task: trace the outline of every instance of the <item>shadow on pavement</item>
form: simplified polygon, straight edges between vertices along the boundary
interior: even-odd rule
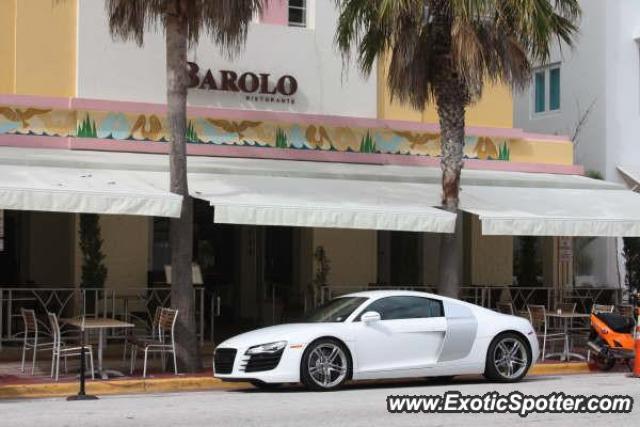
[[[447,381],[436,378],[432,378],[404,380],[378,380],[374,381],[366,380],[355,382],[350,382],[337,391],[341,391],[392,388],[413,388],[433,386],[449,386],[454,387],[467,385],[480,384],[494,385],[495,384],[509,384],[507,383],[501,383],[491,382],[480,376],[470,376],[466,377],[457,377],[451,380]],[[253,387],[232,389],[226,391],[236,393],[286,393],[314,392],[306,389],[300,384],[285,385],[280,388],[268,390]],[[531,376],[524,379],[520,382],[532,383],[558,380],[559,376]]]

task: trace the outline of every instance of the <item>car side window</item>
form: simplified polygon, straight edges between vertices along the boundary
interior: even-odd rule
[[[443,305],[441,301],[429,298],[412,296],[393,296],[379,299],[373,302],[362,311],[357,320],[359,321],[362,314],[369,311],[375,311],[381,314],[381,320],[409,319],[418,318],[444,317]]]

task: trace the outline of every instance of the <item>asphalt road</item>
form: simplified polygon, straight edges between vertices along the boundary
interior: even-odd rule
[[[266,392],[247,388],[206,392],[153,395],[109,396],[96,401],[68,402],[63,399],[40,399],[16,401],[0,401],[0,425],[4,427],[23,426],[193,426],[263,426],[278,425],[291,426],[342,425],[371,427],[376,425],[395,426],[405,425],[434,426],[489,425],[496,426],[529,423],[536,425],[579,425],[584,422],[594,425],[639,426],[640,420],[640,379],[630,378],[624,373],[547,377],[531,377],[518,384],[492,384],[475,378],[459,379],[445,385],[428,384],[419,382],[408,383],[351,385],[342,391],[323,393],[307,392],[298,388]],[[512,414],[391,414],[386,411],[386,396],[391,395],[431,395],[443,393],[450,390],[457,390],[464,394],[479,395],[492,391],[504,394],[517,390],[527,394],[538,395],[561,391],[567,394],[630,395],[635,399],[634,410],[628,414],[532,414],[525,418]]]

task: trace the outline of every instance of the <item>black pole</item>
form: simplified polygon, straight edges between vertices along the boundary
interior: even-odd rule
[[[67,397],[67,401],[84,400],[96,400],[99,398],[94,395],[87,395],[85,392],[85,369],[86,371],[85,362],[85,347],[84,338],[85,334],[84,323],[84,317],[83,317],[81,329],[81,333],[80,344],[81,348],[80,353],[80,373],[79,377],[80,383],[80,388],[78,393],[79,394]]]

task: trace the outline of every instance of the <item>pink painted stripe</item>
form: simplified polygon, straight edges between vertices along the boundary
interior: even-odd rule
[[[364,164],[437,167],[440,163],[440,159],[431,157],[413,156],[406,156],[390,154],[368,154],[358,153],[268,148],[262,147],[243,147],[228,145],[200,144],[188,144],[187,149],[188,154],[195,156],[254,158],[327,162],[351,163]],[[107,139],[97,139],[66,137],[51,137],[24,135],[0,135],[0,146],[82,150],[161,154],[167,154],[170,146],[166,143],[135,141],[118,141]],[[584,175],[584,167],[575,165],[534,164],[467,159],[464,166],[469,169],[492,170],[500,171],[580,175]]]
[[[268,2],[263,1],[263,12],[261,17],[260,22],[264,24],[283,25],[288,25],[288,1],[284,0],[270,0]]]
[[[2,105],[36,107],[52,108],[59,109],[66,109],[70,108],[70,98],[48,97],[26,95],[4,94],[0,94],[0,105]]]
[[[219,117],[234,120],[255,120],[298,123],[344,127],[377,128],[435,133],[439,132],[439,125],[434,123],[420,123],[407,121],[385,120],[357,117],[295,113],[275,111],[228,109],[224,108],[195,107],[188,107],[188,114],[192,116],[200,116]],[[0,96],[0,104],[26,106],[37,106],[49,108],[97,110],[102,111],[118,111],[128,113],[153,114],[165,114],[167,109],[165,104],[130,102],[76,98],[60,98],[5,94]],[[570,142],[567,135],[550,135],[524,132],[520,129],[514,128],[467,127],[466,132],[470,135],[534,140],[565,143]]]
[[[169,147],[168,143],[143,141],[126,141],[106,139],[80,138],[70,137],[69,149],[80,150],[103,151],[112,151],[136,153],[142,153],[165,154],[169,153]]]
[[[68,137],[56,137],[32,135],[1,134],[0,134],[0,146],[27,148],[37,148],[68,149],[70,148],[69,139]]]

